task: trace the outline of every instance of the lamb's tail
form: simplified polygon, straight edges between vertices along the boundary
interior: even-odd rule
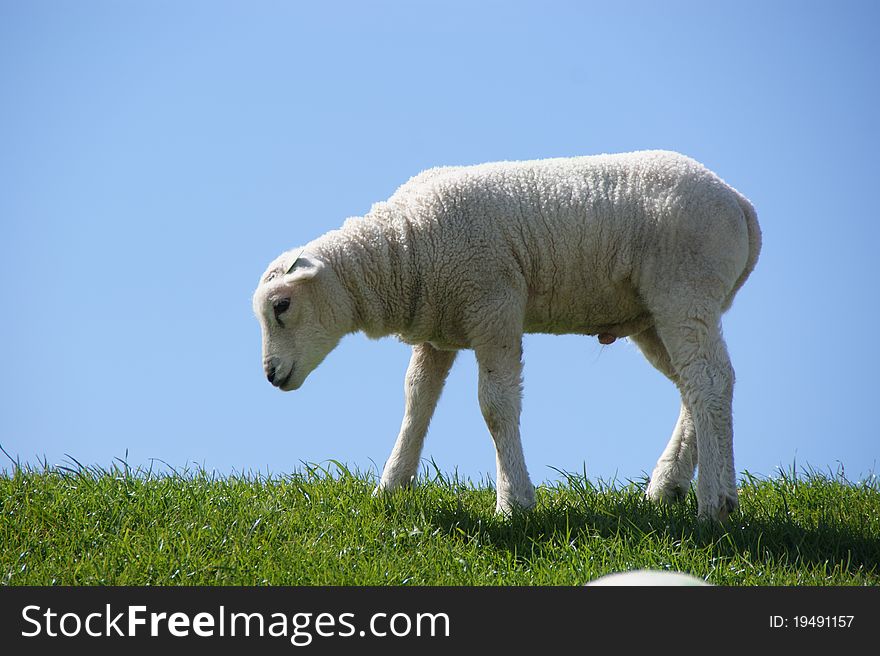
[[[741,194],[737,192],[736,197],[746,221],[748,237],[749,252],[746,264],[741,274],[735,284],[729,296],[724,308],[725,312],[730,307],[737,292],[743,285],[755,267],[761,250],[762,242],[762,236],[760,227],[758,223],[756,211],[750,202]]]

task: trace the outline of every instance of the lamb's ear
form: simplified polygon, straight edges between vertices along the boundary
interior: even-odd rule
[[[294,260],[288,269],[285,275],[290,282],[301,280],[311,279],[318,275],[325,266],[324,262],[317,258],[302,252]]]

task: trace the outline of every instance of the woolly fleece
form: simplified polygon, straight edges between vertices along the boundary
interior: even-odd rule
[[[731,413],[734,374],[721,333],[720,318],[756,264],[762,241],[755,211],[747,199],[695,160],[666,150],[436,168],[413,177],[364,216],[278,257],[263,275],[254,296],[254,309],[262,326],[264,367],[271,382],[283,390],[296,389],[347,332],[361,331],[374,338],[394,334],[414,347],[405,382],[405,415],[396,444],[383,470],[380,491],[406,486],[415,477],[428,424],[457,350],[473,348],[479,365],[479,403],[497,450],[497,510],[504,513],[534,504],[534,490],[526,468],[519,433],[522,333],[599,335],[604,344],[628,336],[681,391],[680,415],[669,443],[653,471],[646,495],[667,502],[683,497],[699,463],[697,494],[700,517],[723,519],[737,507]]]

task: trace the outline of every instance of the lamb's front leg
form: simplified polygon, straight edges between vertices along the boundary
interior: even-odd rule
[[[426,343],[414,346],[405,378],[405,413],[397,440],[387,461],[377,490],[392,490],[409,484],[417,473],[421,452],[430,421],[441,393],[447,376],[456,355],[457,351],[441,351]]]
[[[519,339],[514,343],[477,347],[475,352],[479,367],[479,402],[486,423],[495,443],[497,472],[496,481],[497,494],[496,513],[509,514],[514,507],[529,508],[535,504],[535,492],[526,468],[520,435],[519,424],[521,406],[522,382],[521,344]]]

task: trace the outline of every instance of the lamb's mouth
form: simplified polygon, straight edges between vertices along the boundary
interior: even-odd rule
[[[295,368],[295,365],[290,371],[284,378],[280,380],[275,382],[275,385],[280,389],[284,390],[285,387],[291,378]]]

